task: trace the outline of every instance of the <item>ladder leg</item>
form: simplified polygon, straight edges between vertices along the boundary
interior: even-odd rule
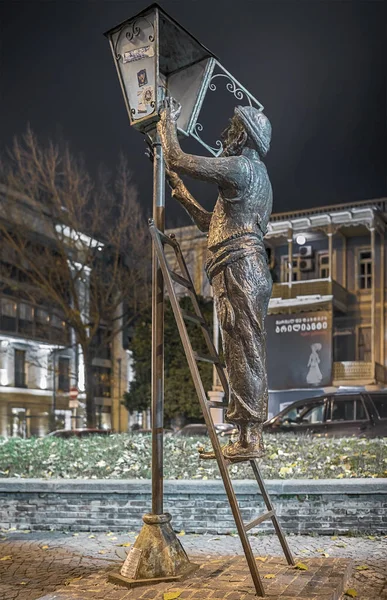
[[[209,436],[212,444],[235,522],[252,578],[256,592],[258,597],[264,597],[265,593],[263,584],[259,574],[258,568],[245,527],[241,514],[226,462],[223,456],[219,440],[217,436],[211,414],[207,404],[206,394],[203,385],[178,300],[174,290],[162,244],[158,235],[158,231],[152,223],[150,230],[162,271],[176,321],[188,363],[208,430]],[[188,271],[187,272],[187,280],[191,281]]]
[[[268,493],[258,465],[257,460],[251,460],[250,463],[257,481],[259,487],[266,506],[269,511],[273,511],[272,522],[286,558],[289,565],[294,565],[295,563],[293,556],[286,539],[285,535],[279,522],[275,510]]]

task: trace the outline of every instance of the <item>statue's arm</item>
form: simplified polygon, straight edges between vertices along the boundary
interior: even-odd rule
[[[178,175],[174,171],[167,170],[167,178],[172,190],[172,196],[177,199],[187,212],[193,221],[202,232],[208,232],[212,215],[212,214],[204,209],[195,199],[190,193]]]
[[[210,158],[197,156],[183,152],[180,146],[177,135],[177,122],[180,112],[180,107],[172,98],[166,99],[165,107],[160,113],[160,120],[158,124],[158,131],[160,136],[166,162],[169,168],[177,173],[216,184],[224,190],[231,199],[233,195],[237,196],[244,188],[248,172],[248,163],[239,156],[220,158]]]

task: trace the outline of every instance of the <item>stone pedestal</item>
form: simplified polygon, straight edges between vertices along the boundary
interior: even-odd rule
[[[165,581],[179,581],[198,567],[190,562],[189,559],[172,528],[170,523],[171,515],[167,513],[160,515],[147,514],[143,516],[144,525],[135,543],[129,552],[127,558],[119,572],[110,573],[108,578],[110,582],[130,588],[136,586],[156,584]]]

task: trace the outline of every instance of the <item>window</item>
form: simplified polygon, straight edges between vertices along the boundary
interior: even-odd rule
[[[15,358],[14,362],[15,374],[15,387],[26,387],[25,364],[25,355],[26,355],[25,351],[19,350],[15,350]]]
[[[374,394],[376,395],[371,395],[372,400],[378,413],[380,418],[383,419],[387,419],[387,395],[379,395]]]
[[[65,392],[69,392],[70,386],[70,359],[67,357],[61,357],[61,355],[58,359],[58,390]]]
[[[329,254],[327,253],[319,253],[318,256],[318,276],[320,279],[324,279],[329,278],[330,274],[329,271]]]
[[[372,257],[370,249],[365,249],[358,252],[358,270],[359,268],[358,283],[359,289],[371,289],[372,285]]]
[[[300,423],[310,424],[321,423],[323,422],[324,408],[324,404],[321,403],[308,410],[302,414],[300,419]]]
[[[94,375],[94,386],[95,384],[94,392],[95,397],[111,397],[111,369],[108,367],[98,367],[93,367]]]
[[[289,282],[289,274],[288,255],[281,257],[281,282]],[[293,260],[292,281],[298,281],[301,279],[300,264],[299,266],[300,260],[300,256],[297,255],[293,255]]]
[[[1,314],[1,329],[4,331],[9,331],[13,332],[17,330],[17,304],[13,301],[2,297],[0,306]]]
[[[371,327],[363,326],[364,327],[359,327],[358,332],[358,361],[371,362]]]
[[[352,421],[367,420],[367,415],[361,398],[357,397],[346,398],[338,399],[337,398],[333,399],[331,409],[331,422],[342,421]]]
[[[33,308],[31,305],[23,303],[19,303],[19,332],[28,335],[33,335],[34,312]]]
[[[285,413],[284,414],[280,419],[281,423],[285,423],[289,424],[296,423],[298,422],[298,418],[305,409],[305,405],[300,405],[296,407],[294,407]]]

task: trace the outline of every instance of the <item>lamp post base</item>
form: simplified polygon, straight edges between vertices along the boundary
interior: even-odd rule
[[[171,515],[166,513],[159,515],[147,514],[143,516],[144,525],[135,543],[131,549],[120,571],[110,573],[108,577],[110,582],[130,588],[137,586],[155,584],[165,581],[179,581],[198,568],[198,566],[190,562],[188,557],[171,526]]]

